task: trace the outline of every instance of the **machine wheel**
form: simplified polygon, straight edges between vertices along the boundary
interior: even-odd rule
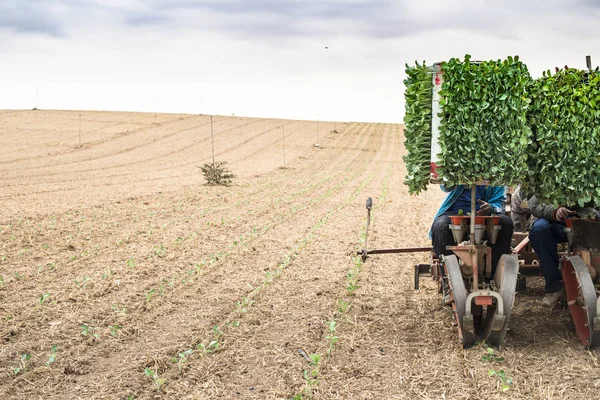
[[[494,280],[503,302],[505,319],[501,330],[493,332],[492,328],[496,312],[496,305],[488,306],[487,309],[484,336],[491,345],[500,348],[505,337],[508,327],[509,319],[514,302],[518,277],[519,268],[518,257],[515,255],[508,255],[504,254],[499,260],[494,277]]]
[[[474,332],[468,331],[463,329],[463,317],[465,312],[467,293],[457,257],[453,255],[443,257],[449,285],[450,293],[453,301],[452,303],[453,313],[458,327],[459,339],[465,349],[476,342],[477,338]]]
[[[569,310],[575,326],[577,334],[581,342],[588,348],[595,346],[600,344],[600,332],[593,330],[594,322],[596,315],[596,303],[597,299],[594,285],[586,265],[580,256],[572,256],[563,259],[562,272],[563,280],[566,292],[566,297]]]

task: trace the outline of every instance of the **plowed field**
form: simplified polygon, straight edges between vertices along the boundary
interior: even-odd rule
[[[412,265],[429,260],[426,254],[374,256],[362,265],[353,255],[363,246],[366,218],[365,199],[370,196],[374,201],[368,247],[410,247],[430,245],[426,235],[443,195],[436,186],[418,197],[409,197],[404,181],[402,125],[316,122],[214,116],[215,159],[225,161],[236,177],[231,187],[207,187],[198,167],[212,160],[210,116],[96,112],[0,111],[0,373],[0,399],[309,399],[600,399],[600,363],[597,350],[587,351],[579,344],[566,309],[545,310],[538,304],[543,294],[539,280],[530,279],[527,292],[518,292],[504,349],[495,352],[504,362],[485,362],[486,345],[461,350],[449,309],[443,306],[434,281],[422,279],[420,292],[413,289]],[[501,369],[512,382],[504,393],[499,378],[487,374]]]

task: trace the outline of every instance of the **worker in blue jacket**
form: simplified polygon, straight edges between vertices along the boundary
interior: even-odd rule
[[[449,216],[459,215],[459,210],[463,210],[465,216],[471,209],[471,186],[459,185],[448,187],[441,185],[441,189],[448,194],[434,218],[430,233],[434,250],[438,257],[442,255],[452,255],[452,251],[446,249],[447,246],[457,246],[449,226],[451,222]],[[506,197],[505,186],[476,185],[476,213],[480,216],[495,215],[500,216],[500,223],[501,229],[494,245],[488,242],[487,246],[492,247],[492,273],[494,272],[501,255],[509,253],[514,224],[511,219],[505,215],[504,208]],[[467,235],[465,240],[469,240]]]

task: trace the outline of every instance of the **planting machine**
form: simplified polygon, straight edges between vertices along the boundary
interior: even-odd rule
[[[453,218],[450,227],[457,245],[447,247],[455,254],[437,258],[432,247],[381,249],[368,250],[366,239],[364,249],[359,252],[364,262],[369,255],[395,253],[430,252],[430,263],[415,265],[414,278],[415,289],[419,289],[419,277],[424,274],[431,274],[438,284],[439,292],[443,295],[444,303],[452,307],[454,322],[458,328],[459,338],[464,347],[469,347],[479,340],[486,340],[492,345],[500,347],[506,334],[516,288],[519,269],[519,261],[517,255],[503,255],[492,277],[491,249],[487,244],[494,243],[501,228],[498,216],[482,217],[475,215],[474,186],[472,192],[471,216]],[[367,223],[367,240],[372,200],[368,198],[367,203],[368,216]],[[469,240],[463,241],[468,236]]]
[[[358,252],[364,262],[369,255],[396,253],[426,252],[430,254],[429,263],[414,266],[414,288],[419,289],[419,276],[431,275],[436,282],[445,304],[452,307],[453,323],[457,326],[459,339],[463,347],[471,346],[478,340],[485,340],[492,345],[500,347],[505,337],[517,287],[524,288],[527,275],[540,275],[539,263],[537,257],[528,244],[527,234],[515,232],[513,236],[513,253],[503,255],[492,275],[491,249],[487,244],[495,242],[501,227],[497,216],[482,217],[476,215],[476,204],[475,200],[476,186],[471,186],[471,211],[469,216],[459,216],[452,218],[449,226],[457,245],[446,247],[455,254],[438,258],[431,247],[381,249],[367,250],[367,242],[372,200],[367,199],[367,229],[364,249]],[[566,294],[566,301],[580,341],[588,348],[600,344],[600,234],[600,220],[579,215],[583,218],[572,218],[567,220],[565,230],[568,240],[568,248],[561,253],[561,265]],[[440,183],[437,172],[437,156],[441,151],[438,141],[440,108],[439,95],[443,81],[440,64],[435,64],[433,77],[432,130],[430,179],[431,183]],[[588,66],[592,64],[588,58]]]

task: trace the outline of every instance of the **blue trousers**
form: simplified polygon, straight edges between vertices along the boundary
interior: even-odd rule
[[[564,231],[565,224],[561,222],[555,222],[544,219],[537,219],[534,223],[529,235],[530,242],[540,261],[540,266],[541,272],[545,280],[545,288],[548,293],[557,292],[563,288],[562,274],[559,270],[559,261],[557,245],[560,243],[567,242],[567,237]]]

